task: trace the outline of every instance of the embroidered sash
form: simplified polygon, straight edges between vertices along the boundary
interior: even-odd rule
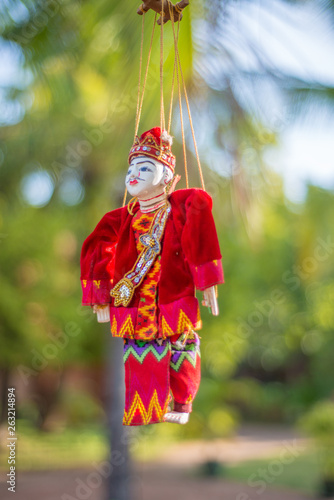
[[[110,296],[114,297],[114,305],[117,306],[121,305],[126,306],[129,304],[132,298],[136,287],[138,287],[151,267],[155,259],[161,250],[161,244],[160,244],[164,231],[167,219],[171,209],[171,204],[167,201],[166,205],[158,210],[147,233],[140,236],[140,241],[144,247],[137,259],[133,267],[115,286],[110,292]]]

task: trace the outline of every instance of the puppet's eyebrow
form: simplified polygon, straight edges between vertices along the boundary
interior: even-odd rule
[[[149,163],[153,165],[154,167],[155,165],[152,161],[148,160],[144,160],[146,161],[137,162],[137,165],[145,163]],[[132,166],[134,165],[129,165]]]

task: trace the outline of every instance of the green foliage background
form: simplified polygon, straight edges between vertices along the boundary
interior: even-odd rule
[[[138,2],[60,0],[49,5],[51,10],[36,1],[8,2],[2,5],[2,43],[10,45],[20,61],[21,73],[16,85],[7,89],[6,99],[22,108],[22,119],[14,124],[1,126],[0,207],[0,342],[0,368],[11,377],[33,381],[38,374],[36,358],[46,360],[45,367],[64,372],[72,366],[94,367],[105,364],[105,332],[90,312],[80,306],[79,259],[81,244],[105,213],[121,204],[128,151],[133,139],[137,91],[141,20],[135,12]],[[194,1],[185,13],[180,32],[180,53],[194,116],[206,182],[214,201],[214,213],[223,255],[226,282],[219,290],[220,317],[215,318],[203,309],[202,352],[203,377],[192,420],[183,432],[183,437],[209,437],[233,433],[239,419],[291,423],[315,402],[333,396],[334,267],[333,263],[334,217],[333,192],[311,185],[304,204],[296,205],[284,198],[282,179],[267,168],[263,160],[263,152],[278,141],[277,132],[268,129],[238,102],[230,85],[221,90],[209,86],[201,60],[205,49],[196,30],[201,19],[218,30],[212,18],[212,4]],[[151,64],[140,130],[145,130],[159,121],[159,33],[156,29]],[[34,207],[27,202],[22,194],[23,180],[35,172],[49,174],[53,184],[53,194],[46,206]],[[169,100],[173,63],[172,34],[168,24],[165,30],[165,99]],[[175,104],[173,130],[179,173],[183,168],[181,136]],[[228,149],[235,162],[230,175],[224,175],[219,171],[220,153]],[[294,80],[286,78],[286,86],[292,108],[303,93]],[[200,185],[187,128],[191,185]],[[147,55],[153,17],[150,12],[146,20],[144,61]],[[80,188],[80,198],[74,204],[71,200],[71,184],[74,180]],[[322,89],[330,104],[332,89]],[[311,98],[313,82],[304,82]],[[65,338],[68,342],[64,348],[56,344]],[[92,420],[101,418],[100,412],[93,412]],[[217,152],[217,161],[212,163],[212,151]]]

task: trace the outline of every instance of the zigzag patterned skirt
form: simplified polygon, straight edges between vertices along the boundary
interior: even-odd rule
[[[200,370],[200,342],[198,334],[194,331],[189,334],[177,334],[163,340],[161,345],[155,340],[149,341],[130,339],[124,339],[124,351],[125,383],[126,389],[123,425],[145,425],[162,422],[169,403],[176,412],[192,412],[192,402],[198,390],[201,375]]]

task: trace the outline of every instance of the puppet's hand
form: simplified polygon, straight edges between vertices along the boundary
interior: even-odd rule
[[[110,315],[109,304],[101,305],[99,305],[95,304],[94,306],[93,304],[93,312],[97,314],[97,320],[99,323],[103,323],[111,321],[110,320]]]
[[[215,286],[211,286],[203,291],[203,296],[202,305],[211,308],[212,314],[216,316],[218,316],[219,312],[216,293],[216,288]]]

